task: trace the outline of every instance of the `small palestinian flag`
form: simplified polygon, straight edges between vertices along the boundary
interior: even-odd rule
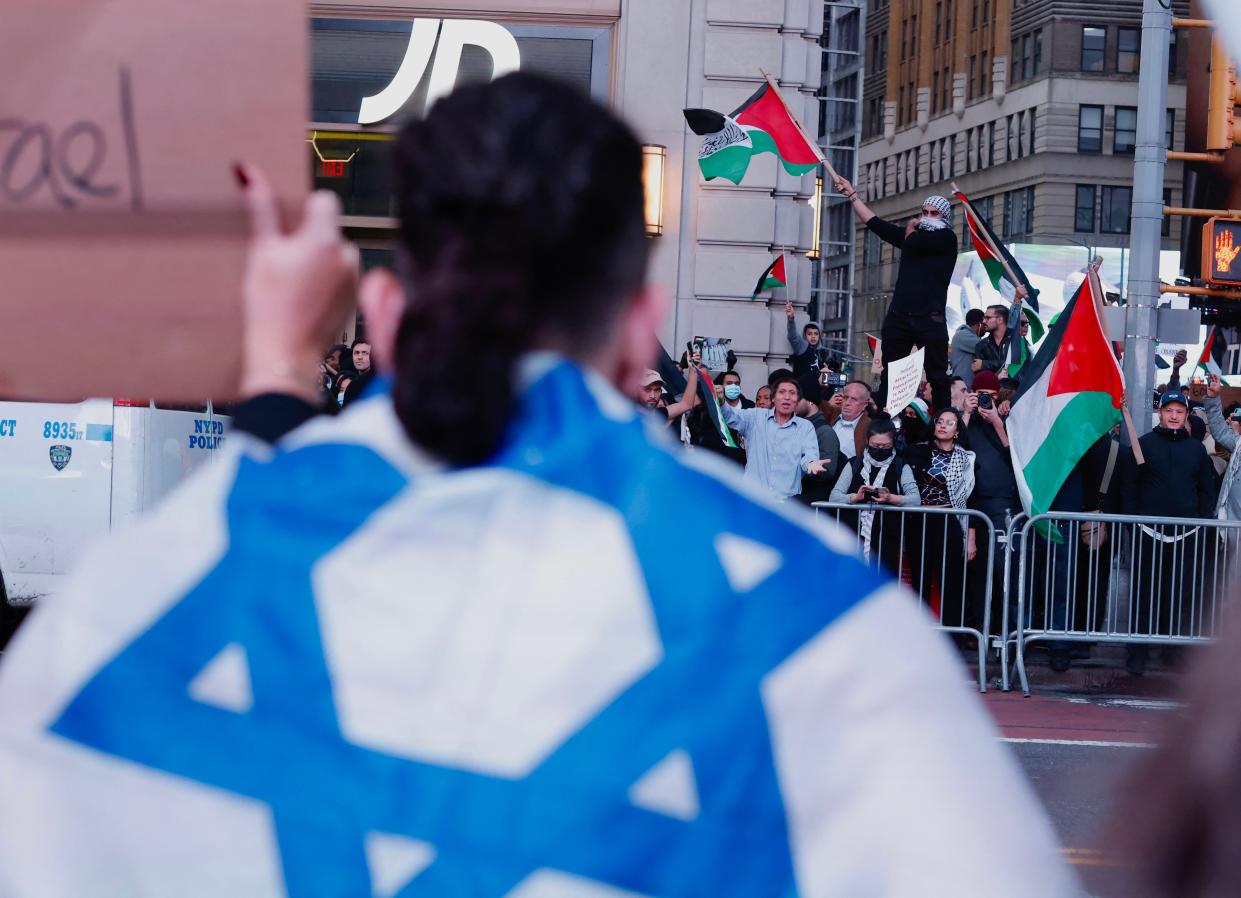
[[[1209,375],[1221,375],[1227,349],[1226,340],[1218,325],[1212,325],[1202,353],[1194,369],[1201,368]]]
[[[1013,400],[1007,425],[1014,471],[1024,509],[1030,516],[1047,512],[1060,488],[1087,450],[1122,419],[1121,398],[1124,392],[1123,376],[1103,323],[1101,288],[1093,275],[1086,278],[1023,373],[1021,385]]]
[[[867,345],[872,357],[877,357],[880,351],[881,343],[881,339],[869,333],[866,333]]]
[[[782,253],[778,258],[769,265],[760,276],[757,281],[752,295],[752,299],[757,297],[762,291],[778,288],[783,288],[787,286],[787,278],[785,268],[785,258]]]
[[[699,152],[698,160],[703,176],[708,180],[722,177],[739,185],[747,170],[751,157],[768,151],[776,155],[788,174],[800,175],[812,170],[825,159],[817,144],[810,140],[772,82],[767,81],[759,90],[729,115],[706,109],[687,109],[683,111],[687,122],[693,132],[705,138]]]
[[[1037,311],[1039,307],[1037,300],[1039,291],[1034,288],[1016,260],[997,237],[987,222],[979,216],[966,196],[958,190],[954,196],[962,202],[974,247],[994,288],[1011,302],[1015,296],[1015,290],[1018,285],[1011,282],[1001,258],[1006,262],[1028,294],[1023,303]]]
[[[1032,357],[1032,344],[1038,343],[1044,338],[1045,328],[1034,310],[1019,303],[1013,303],[1010,307],[1008,322],[1008,329],[1011,334],[1009,360],[1006,370],[1009,377],[1017,378],[1021,370]],[[1030,322],[1030,332],[1028,340],[1020,331],[1020,321],[1023,316]]]

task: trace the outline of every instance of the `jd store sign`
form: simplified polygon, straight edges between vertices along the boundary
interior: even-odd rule
[[[379,123],[396,114],[412,96],[429,68],[430,72],[426,96],[426,108],[430,108],[436,100],[452,91],[456,83],[463,49],[467,46],[480,47],[490,55],[493,67],[492,77],[496,78],[520,68],[520,54],[517,42],[511,33],[499,24],[485,21],[424,18],[414,20],[407,50],[397,71],[389,84],[379,93],[362,98],[357,121],[363,125]]]

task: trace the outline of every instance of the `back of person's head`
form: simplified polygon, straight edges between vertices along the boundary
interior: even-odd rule
[[[968,327],[974,328],[983,321],[985,316],[983,310],[971,308],[965,315],[965,322]]]
[[[768,385],[774,391],[777,381],[783,378],[793,377],[793,373],[791,369],[787,368],[780,368],[770,373],[767,381]]]
[[[396,339],[394,405],[405,429],[414,442],[453,465],[480,463],[498,450],[515,410],[516,360],[532,348],[552,348],[584,358],[605,343],[629,299],[643,289],[649,252],[644,230],[641,146],[621,120],[572,86],[528,73],[513,73],[488,84],[465,86],[437,102],[425,120],[408,124],[398,138],[395,155],[400,225],[399,269],[408,302]]]

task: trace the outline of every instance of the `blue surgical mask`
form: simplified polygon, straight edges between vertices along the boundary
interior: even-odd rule
[[[735,401],[741,397],[742,391],[740,385],[736,384],[729,384],[724,386],[724,394],[726,398],[731,401]]]

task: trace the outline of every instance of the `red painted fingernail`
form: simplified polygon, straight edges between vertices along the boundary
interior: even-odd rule
[[[233,171],[240,187],[244,188],[249,187],[250,179],[244,167],[241,163],[233,163]]]

